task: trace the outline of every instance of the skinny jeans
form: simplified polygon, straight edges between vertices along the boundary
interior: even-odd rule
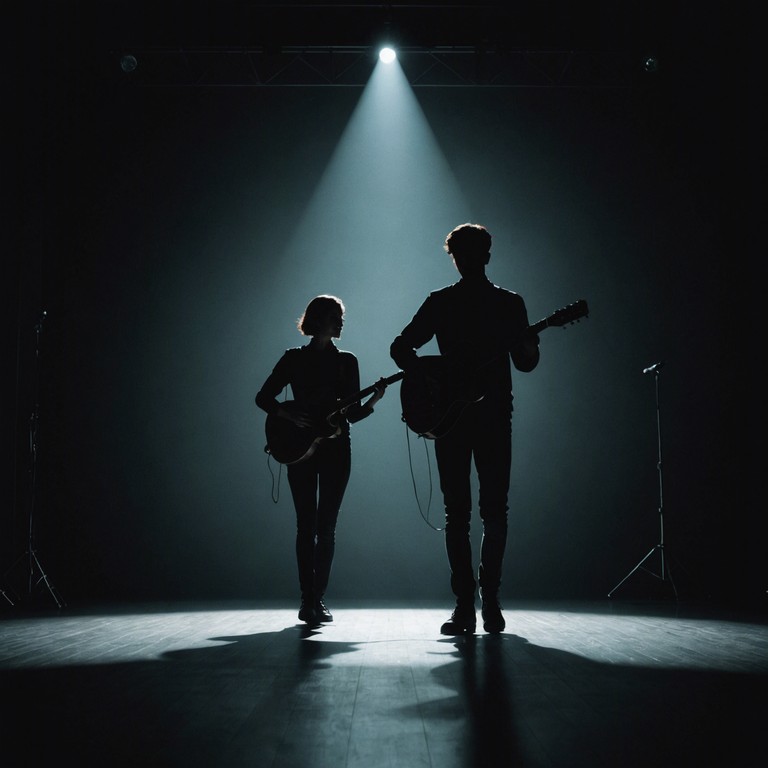
[[[335,550],[335,532],[339,512],[351,472],[351,450],[349,434],[342,434],[336,437],[322,440],[310,457],[299,463],[288,465],[287,474],[296,513],[296,556],[300,589],[303,598],[309,600],[321,599],[327,589]]]
[[[445,509],[445,543],[451,576],[451,589],[459,601],[473,601],[478,583],[483,594],[495,595],[500,587],[508,526],[508,499],[511,465],[511,406],[509,402],[485,398],[467,406],[447,433],[435,440],[435,452]],[[475,578],[470,533],[472,505],[470,474],[473,459],[477,475],[479,491],[478,506],[483,529],[477,582]]]

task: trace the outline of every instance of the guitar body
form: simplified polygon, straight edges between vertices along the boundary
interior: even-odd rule
[[[309,427],[300,427],[292,421],[273,414],[268,414],[265,423],[266,441],[265,451],[281,464],[294,464],[307,459],[313,454],[322,440],[336,437],[341,434],[341,429],[338,425],[341,412],[347,407],[374,392],[378,382],[335,404],[338,408],[324,419],[318,419]],[[403,379],[405,373],[401,371],[381,380],[387,385]],[[299,410],[295,401],[288,400],[281,403],[281,407],[287,410]]]
[[[419,357],[420,364],[404,377],[401,387],[402,418],[410,429],[422,437],[437,439],[445,435],[469,405],[482,399],[485,394],[483,372],[484,364],[474,371],[452,368],[444,358],[437,355]],[[559,310],[528,328],[528,333],[537,334],[548,327],[565,327],[588,316],[589,310],[586,300],[580,300]]]
[[[265,423],[265,428],[267,443],[265,449],[277,462],[288,465],[294,464],[307,459],[314,453],[321,440],[333,438],[339,435],[341,431],[331,420],[319,420],[311,426],[306,428],[300,427],[292,421],[273,414],[268,414]],[[298,410],[295,401],[286,401],[281,403],[281,407],[287,410]]]
[[[406,375],[402,381],[400,393],[403,419],[411,430],[424,437],[435,439],[443,436],[453,425],[467,406],[482,399],[483,393],[475,381],[458,383],[455,373],[450,370],[445,358],[438,355],[420,356],[418,369]]]

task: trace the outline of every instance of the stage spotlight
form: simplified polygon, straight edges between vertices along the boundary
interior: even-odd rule
[[[395,60],[396,56],[395,50],[391,47],[385,46],[380,50],[379,57],[383,63],[388,64]]]
[[[120,64],[122,71],[126,73],[130,73],[134,71],[137,67],[138,63],[136,57],[132,55],[128,54],[129,55],[123,55],[120,60]]]
[[[644,59],[643,66],[645,71],[652,74],[658,72],[659,68],[659,62],[655,56],[648,56]]]

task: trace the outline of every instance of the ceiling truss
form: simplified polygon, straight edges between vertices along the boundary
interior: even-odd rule
[[[362,87],[368,82],[376,62],[376,50],[370,46],[322,47],[303,46],[272,52],[259,48],[150,48],[116,51],[110,54],[110,76],[137,87],[170,88],[259,88],[301,86],[334,87]],[[475,47],[432,47],[428,48],[405,48],[398,51],[398,62],[412,87],[569,88],[628,88],[644,75],[643,64],[627,52],[560,50],[486,50]]]

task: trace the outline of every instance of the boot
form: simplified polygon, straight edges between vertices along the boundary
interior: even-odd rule
[[[318,598],[315,604],[315,611],[317,619],[320,623],[327,622],[333,622],[333,616],[324,603],[321,596],[321,598]]]
[[[451,615],[450,619],[441,626],[440,633],[444,635],[451,635],[474,634],[476,626],[476,617],[474,601],[462,600],[457,600],[456,606]]]
[[[483,625],[486,632],[493,634],[501,633],[505,628],[505,622],[498,599],[498,593],[495,592],[487,594],[481,590],[481,612],[483,620]]]
[[[302,597],[298,616],[299,620],[311,626],[316,626],[318,623],[318,616],[315,601],[306,597]]]

